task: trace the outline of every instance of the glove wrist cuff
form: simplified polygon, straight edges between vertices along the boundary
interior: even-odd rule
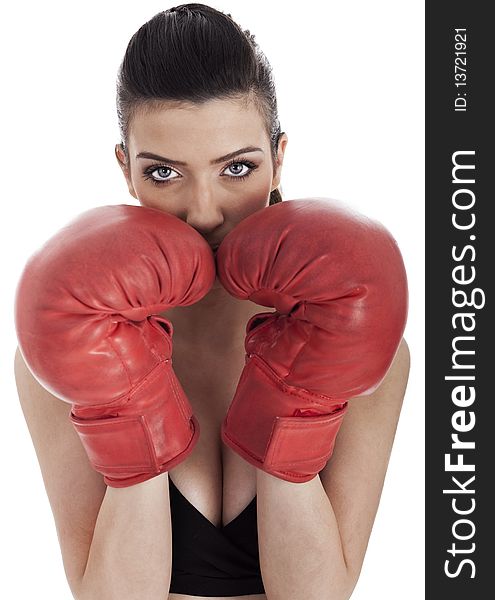
[[[126,487],[145,481],[170,469],[183,460],[192,452],[199,434],[199,424],[168,360],[159,364],[150,374],[144,383],[133,393],[132,401],[127,402],[127,406],[116,407],[114,416],[108,416],[101,418],[84,418],[79,415],[76,405],[70,415],[71,421],[82,442],[93,468],[104,475],[105,483],[111,487]],[[134,409],[131,414],[127,407]]]
[[[347,408],[346,402],[342,399],[329,406],[331,400],[305,390],[288,385],[257,355],[252,355],[244,368],[233,400],[222,426],[222,439],[224,443],[254,466],[285,480],[295,482],[310,481],[327,463],[332,453],[336,436]]]

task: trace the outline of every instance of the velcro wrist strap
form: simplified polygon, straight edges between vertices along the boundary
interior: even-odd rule
[[[253,354],[244,368],[235,396],[222,427],[222,439],[230,447],[253,465],[288,481],[303,482],[312,479],[325,465],[332,454],[336,436],[347,408],[345,400],[332,407],[323,397],[287,384],[277,376],[263,360]]]
[[[79,436],[88,456],[89,461],[96,470],[104,475],[106,484],[115,487],[125,487],[146,480],[171,468],[186,458],[193,448],[199,434],[199,425],[192,413],[190,405],[171,367],[170,361],[160,365],[140,388],[136,391],[118,416],[107,416],[100,418],[82,418],[71,412],[69,417]],[[135,406],[136,414],[127,414]]]

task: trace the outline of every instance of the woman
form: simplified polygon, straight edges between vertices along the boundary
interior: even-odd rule
[[[173,246],[166,248],[181,266],[165,287],[181,278],[189,259],[203,278],[184,301],[159,312],[161,320],[155,320],[173,342],[173,372],[184,391],[183,406],[191,407],[185,423],[175,419],[169,437],[184,432],[180,450],[163,462],[159,474],[104,473],[96,458],[97,448],[84,434],[85,419],[100,417],[81,404],[89,398],[91,372],[84,371],[69,395],[56,388],[60,380],[67,381],[93,359],[102,361],[102,353],[92,348],[82,365],[59,369],[73,345],[78,350],[95,332],[86,328],[75,343],[42,349],[57,356],[58,379],[39,385],[32,348],[18,325],[22,353],[16,353],[16,378],[22,407],[34,442],[55,518],[68,580],[75,598],[194,598],[198,597],[309,598],[349,598],[357,581],[378,504],[409,371],[409,358],[405,340],[390,355],[386,374],[331,410],[342,417],[332,455],[323,467],[298,479],[238,451],[236,425],[224,426],[246,362],[246,323],[260,324],[253,316],[268,312],[264,297],[255,302],[234,292],[227,267],[232,245],[219,247],[222,268],[214,280],[204,239],[214,250],[243,222],[267,226],[267,205],[286,210],[278,188],[288,136],[280,131],[274,87],[268,63],[248,32],[244,32],[227,16],[203,5],[189,4],[157,14],[132,37],[119,73],[117,104],[122,140],[115,152],[132,196],[144,207],[156,210],[154,222],[179,233]],[[89,222],[96,232],[106,212],[99,211],[97,221],[78,221],[68,231],[87,236]],[[107,256],[116,250],[105,238],[106,254],[98,247],[106,282]],[[108,381],[97,377],[96,394],[115,381],[104,368]],[[24,316],[23,305],[32,308],[34,294],[23,303],[18,291],[18,315]],[[116,331],[129,326],[129,315],[112,321]],[[63,241],[78,252],[77,235]],[[129,269],[134,253],[115,267]],[[128,212],[118,211],[114,233]],[[230,236],[242,248],[248,238]],[[135,361],[141,360],[146,348],[141,346]],[[148,324],[145,315],[130,321]],[[67,403],[59,398],[74,404],[69,420]],[[117,440],[125,452],[125,434]],[[130,344],[134,353],[142,337]],[[135,226],[122,239],[131,240]],[[80,255],[75,267],[87,264]],[[80,392],[79,409],[73,399]],[[84,258],[95,248],[88,245]],[[60,255],[67,262],[66,249]]]

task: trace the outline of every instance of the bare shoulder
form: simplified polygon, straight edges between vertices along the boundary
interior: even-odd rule
[[[101,475],[92,469],[78,436],[69,419],[70,405],[53,395],[40,385],[29,370],[18,348],[14,360],[15,377],[19,399],[41,470],[44,484],[54,517],[68,583],[72,589],[82,577],[85,568],[97,516],[106,490],[106,486]]]
[[[403,339],[386,376],[378,388],[371,395],[357,397],[350,400],[348,410],[338,434],[332,457],[320,474],[322,484],[333,506],[339,525],[348,562],[354,569],[357,576],[361,568],[369,538],[378,507],[408,380],[410,365],[410,355],[407,342]]]

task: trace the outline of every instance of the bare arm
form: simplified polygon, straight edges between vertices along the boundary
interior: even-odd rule
[[[332,458],[316,478],[306,483],[291,483],[272,476],[260,470],[257,471],[258,525],[261,569],[268,600],[304,598],[308,600],[347,600],[351,595],[359,576],[379,503],[409,373],[409,353],[407,345],[403,340],[388,374],[378,389],[371,395],[352,399],[338,436]]]
[[[165,599],[169,591],[171,568],[171,531],[167,473],[127,488],[117,489],[106,486],[101,475],[92,468],[78,436],[69,420],[70,406],[44,389],[30,373],[18,349],[14,363],[16,383],[20,402],[38,459],[54,518],[68,582],[74,597],[78,600],[147,599]]]
[[[167,597],[170,584],[171,545],[168,485],[168,473],[165,473],[139,484],[120,489],[108,487],[98,515],[94,535],[89,552],[89,557],[80,586],[81,592],[77,599],[92,600],[96,598],[112,599],[140,599],[145,598],[161,600]]]

